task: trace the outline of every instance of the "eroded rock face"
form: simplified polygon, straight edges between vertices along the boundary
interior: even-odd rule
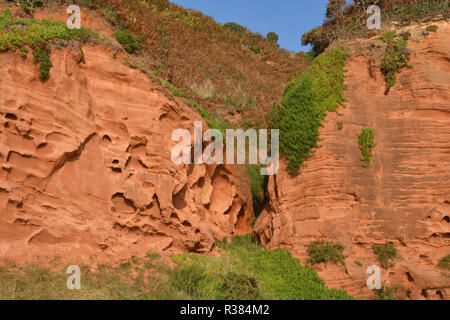
[[[171,149],[177,143],[170,140],[173,129],[186,128],[193,132],[193,121],[202,121],[200,116],[178,100],[171,100],[141,72],[127,67],[108,50],[92,46],[83,46],[87,65],[80,64],[79,51],[53,50],[51,76],[47,82],[42,82],[30,56],[25,62],[15,53],[0,54],[0,257],[23,261],[37,257],[58,255],[67,260],[96,256],[98,260],[116,260],[123,257],[161,251],[178,252],[182,251],[207,252],[214,246],[215,240],[249,232],[253,216],[248,182],[240,167],[220,165],[175,165],[171,160]]]
[[[307,259],[307,244],[320,239],[344,243],[348,275],[342,266],[324,265],[318,267],[319,274],[330,287],[345,288],[357,298],[372,298],[373,294],[366,286],[366,268],[371,265],[380,265],[372,249],[372,245],[392,241],[399,252],[394,267],[382,271],[382,279],[387,286],[401,285],[412,299],[450,299],[450,276],[435,266],[439,260],[450,253],[450,66],[449,24],[441,23],[437,31],[418,41],[410,41],[412,69],[399,73],[397,83],[386,97],[384,78],[378,65],[370,70],[369,58],[362,53],[351,58],[347,64],[347,107],[341,110],[343,117],[331,112],[321,131],[321,146],[297,176],[292,176],[283,162],[277,176],[269,181],[270,206],[257,220],[255,230],[268,248],[282,247],[288,249],[303,262]],[[373,128],[377,145],[374,150],[372,162],[368,168],[362,167],[357,135],[365,127]],[[341,132],[337,128],[337,122],[344,123]],[[363,267],[356,265],[353,261],[362,261]]]

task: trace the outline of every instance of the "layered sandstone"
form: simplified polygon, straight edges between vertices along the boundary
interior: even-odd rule
[[[61,257],[66,260],[87,259],[94,255],[99,260],[115,261],[135,255],[143,255],[149,252],[209,252],[217,241],[233,235],[250,232],[253,215],[249,188],[245,172],[238,166],[214,165],[176,165],[171,160],[171,149],[177,142],[170,141],[173,130],[183,128],[193,131],[194,121],[203,121],[199,115],[180,101],[168,97],[141,72],[126,67],[120,59],[115,59],[111,50],[87,44],[83,48],[87,64],[80,63],[80,50],[61,49],[52,51],[51,59],[53,63],[50,79],[44,82],[39,79],[38,68],[30,57],[25,62],[15,53],[0,53],[0,257],[20,261],[27,261],[39,257]]]
[[[440,22],[438,31],[423,38],[424,25],[411,30],[412,38],[409,44],[413,69],[400,72],[396,85],[385,96],[385,82],[379,67],[380,59],[370,59],[367,49],[378,47],[382,55],[384,48],[379,41],[372,40],[350,46],[351,56],[346,65],[347,72],[345,96],[348,100],[347,107],[339,109],[343,116],[329,113],[320,134],[323,141],[314,156],[307,160],[299,175],[292,176],[284,163],[280,164],[280,172],[269,180],[270,205],[257,220],[255,230],[268,248],[282,247],[288,249],[303,262],[307,259],[307,244],[320,239],[344,243],[348,275],[342,266],[328,265],[318,266],[319,274],[329,287],[344,288],[359,298],[373,298],[373,293],[366,288],[366,268],[371,265],[380,265],[372,249],[373,244],[394,243],[399,255],[393,268],[382,270],[382,279],[387,286],[401,285],[412,299],[450,299],[450,276],[435,266],[439,260],[450,253],[450,65],[449,23]],[[357,135],[365,127],[374,128],[376,144],[372,162],[368,168],[362,167]],[[337,122],[344,123],[341,132],[337,128]],[[354,261],[361,261],[364,267],[359,267]]]

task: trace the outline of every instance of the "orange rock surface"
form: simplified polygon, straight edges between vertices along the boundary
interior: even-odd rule
[[[39,79],[38,68],[29,57],[25,62],[15,53],[0,53],[0,257],[17,261],[29,261],[36,258],[61,256],[64,260],[87,259],[94,255],[99,260],[111,261],[152,252],[209,252],[214,246],[216,240],[250,231],[253,214],[248,183],[244,169],[237,166],[213,165],[175,165],[171,160],[171,149],[176,143],[171,140],[172,130],[186,128],[193,132],[193,122],[202,118],[179,100],[170,99],[140,71],[128,68],[107,49],[85,44],[86,64],[80,64],[80,51],[67,49],[53,50],[51,57],[54,66],[49,81],[43,82]]]
[[[450,253],[450,44],[449,39],[450,25],[441,23],[437,32],[417,41],[409,41],[412,69],[405,69],[399,74],[396,85],[385,95],[385,81],[378,65],[369,73],[368,56],[363,51],[352,55],[346,64],[347,107],[338,110],[344,114],[329,113],[320,134],[323,140],[315,155],[306,161],[306,165],[298,176],[290,175],[285,163],[280,164],[280,172],[269,180],[270,205],[256,221],[255,230],[268,248],[282,247],[288,249],[303,262],[307,259],[307,245],[315,240],[340,241],[345,247],[347,274],[342,266],[330,265],[318,265],[318,272],[328,286],[346,289],[357,298],[374,298],[373,294],[366,286],[366,268],[371,265],[380,265],[372,249],[373,244],[394,243],[398,253],[394,267],[382,271],[382,280],[388,286],[401,285],[405,290],[408,297],[415,299],[450,299],[450,278],[448,273],[436,267],[440,259]],[[372,161],[368,168],[363,168],[357,135],[365,127],[374,128],[376,145]],[[341,132],[337,128],[337,122],[344,123]],[[363,262],[360,268],[354,261]]]

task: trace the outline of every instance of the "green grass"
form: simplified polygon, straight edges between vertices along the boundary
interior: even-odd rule
[[[281,106],[272,116],[271,127],[280,130],[280,149],[287,159],[291,173],[297,173],[304,161],[313,154],[313,148],[317,147],[317,143],[319,139],[319,128],[328,111],[336,111],[339,105],[343,104],[344,100],[343,93],[345,87],[344,82],[344,67],[347,55],[343,48],[339,47],[327,51],[316,58],[304,73],[287,85],[283,94]]]
[[[360,160],[364,162],[363,167],[367,167],[370,165],[372,158],[372,150],[376,145],[374,138],[375,140],[375,135],[372,129],[370,128],[364,128],[360,134],[357,134],[358,138],[358,142],[360,147],[361,153],[363,157]]]
[[[158,259],[161,255],[158,253],[147,253],[147,257],[152,261]]]
[[[313,269],[303,267],[286,251],[279,249],[268,251],[263,247],[253,243],[250,236],[237,237],[230,243],[217,243],[224,252],[219,256],[185,254],[171,255],[175,265],[172,269],[155,258],[149,263],[148,259],[134,258],[115,267],[101,265],[94,273],[88,266],[81,267],[81,290],[67,290],[66,283],[69,274],[65,273],[66,268],[45,268],[34,265],[23,267],[7,264],[0,265],[0,299],[234,299],[354,299],[343,290],[328,289]],[[151,259],[157,255],[150,253]]]
[[[332,243],[325,241],[316,241],[309,244],[307,251],[309,255],[308,263],[312,265],[318,264],[320,263],[327,262],[340,263],[344,265],[344,261],[345,257],[344,258],[343,252],[344,246],[340,243]]]
[[[182,299],[187,298],[182,293],[171,291],[167,275],[156,276],[146,276],[143,268],[137,267],[133,270],[137,276],[130,276],[131,268],[100,266],[96,272],[92,272],[88,266],[81,267],[81,290],[69,290],[66,286],[67,279],[70,275],[65,273],[66,268],[54,270],[35,265],[28,265],[24,267],[20,267],[9,264],[0,267],[0,300],[11,299],[24,299],[28,300],[35,299],[53,300],[66,299],[128,300],[133,299]]]
[[[114,37],[121,45],[127,53],[132,54],[136,53],[142,46],[142,41],[140,37],[132,34],[126,31],[118,31],[114,33]]]
[[[442,269],[449,270],[450,270],[450,255],[446,255],[448,256],[443,257],[439,262],[437,266]]]
[[[264,176],[260,174],[261,166],[259,165],[253,165],[247,164],[246,166],[250,181],[253,200],[253,204],[255,212],[255,214],[261,212],[263,208],[264,203],[266,186],[268,181],[268,176]]]
[[[381,245],[375,245],[373,246],[373,250],[374,254],[376,254],[381,265],[384,269],[388,269],[390,267],[394,264],[394,260],[397,256],[397,251],[395,247],[394,248],[394,244],[386,242],[385,244]]]
[[[400,300],[399,296],[397,295],[397,291],[401,288],[398,286],[388,287],[384,285],[379,289],[375,289],[374,292],[377,298],[377,300]]]
[[[12,17],[10,10],[6,8],[0,16],[0,52],[9,51],[15,51],[19,50],[21,57],[25,58],[29,47],[33,49],[34,55],[34,62],[40,64],[40,70],[39,72],[40,78],[45,80],[49,78],[52,65],[50,58],[51,49],[49,44],[53,40],[57,40],[59,44],[72,40],[80,41],[82,43],[90,39],[94,40],[100,38],[98,34],[88,29],[83,28],[79,29],[68,29],[66,24],[58,21],[44,20],[38,21],[30,19],[21,19]]]
[[[389,89],[395,85],[397,78],[396,74],[400,71],[399,70],[405,67],[412,68],[412,66],[409,62],[410,51],[407,48],[407,42],[404,38],[396,39],[396,31],[392,30],[387,32],[382,35],[381,39],[387,43],[386,53],[381,65],[381,70],[385,77],[386,83],[386,95],[389,91]]]
[[[174,286],[196,299],[328,299],[349,299],[353,298],[342,290],[328,289],[319,277],[314,269],[302,267],[292,256],[289,252],[279,249],[268,251],[261,246],[252,243],[251,236],[235,237],[232,243],[219,243],[218,245],[224,252],[222,256],[218,257],[202,256],[190,254],[177,255],[172,258],[179,266],[172,271],[171,279]]]

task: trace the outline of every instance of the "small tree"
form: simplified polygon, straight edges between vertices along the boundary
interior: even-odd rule
[[[330,21],[334,21],[340,17],[341,17],[343,13],[343,9],[346,3],[346,0],[329,0],[329,1],[326,8],[326,18]]]
[[[279,37],[277,33],[273,32],[268,32],[270,33],[267,33],[266,37],[268,41],[272,44],[277,45],[277,43],[279,39]]]

